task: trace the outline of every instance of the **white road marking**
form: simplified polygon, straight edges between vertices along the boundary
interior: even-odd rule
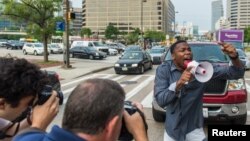
[[[142,100],[141,104],[142,104],[144,108],[152,108],[153,92],[153,90]]]
[[[148,77],[145,81],[144,79],[143,83],[141,83],[136,87],[128,93],[126,95],[126,100],[127,100],[134,96],[135,95],[142,89],[146,86],[153,80],[154,80],[154,76],[152,76]]]

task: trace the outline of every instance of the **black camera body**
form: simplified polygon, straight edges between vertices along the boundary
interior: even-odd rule
[[[140,111],[137,107],[133,106],[131,101],[125,101],[124,104],[124,109],[131,115],[135,113],[135,112],[139,112],[139,113],[141,116],[143,120],[145,127],[146,131],[148,128],[145,118],[144,114]],[[130,141],[134,139],[132,135],[127,129],[125,124],[124,117],[122,120],[122,124],[121,131],[119,137],[119,139],[117,140],[122,141]]]
[[[51,85],[45,85],[43,89],[39,95],[38,94],[38,99],[37,103],[38,105],[42,105],[49,99],[52,94],[52,91],[53,89]],[[62,105],[63,103],[63,101],[64,97],[62,92],[60,91],[55,91],[57,92],[57,96],[59,99],[59,105]]]

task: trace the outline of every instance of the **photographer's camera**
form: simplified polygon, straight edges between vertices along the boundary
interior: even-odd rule
[[[140,112],[139,113],[141,116],[143,120],[146,131],[148,128],[145,118],[145,117],[142,111],[140,111],[137,107],[133,106],[131,101],[125,101],[124,104],[124,109],[131,115],[132,115],[136,112]],[[122,125],[121,130],[119,137],[119,139],[117,140],[122,141],[130,141],[134,139],[133,135],[130,133],[126,127],[125,122],[123,117],[122,121]]]
[[[45,85],[43,89],[39,95],[38,96],[38,100],[37,104],[39,105],[43,105],[50,97],[52,94],[53,89],[52,86],[48,85]],[[63,98],[64,100],[63,93],[60,91],[55,91],[57,92],[57,96],[59,99],[59,105],[62,105],[63,103]]]

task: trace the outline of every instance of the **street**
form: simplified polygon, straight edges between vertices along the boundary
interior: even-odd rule
[[[126,93],[126,100],[137,101],[143,104],[147,122],[149,127],[148,131],[149,141],[162,141],[163,139],[164,126],[163,123],[155,122],[152,116],[152,105],[151,105],[153,94],[153,89],[155,73],[157,66],[154,66],[152,70],[147,71],[141,75],[116,75],[113,68],[92,74],[77,78],[68,80],[69,79],[65,79],[61,81],[62,90],[64,94],[64,104],[61,106],[60,111],[57,116],[54,120],[49,126],[48,131],[49,131],[52,125],[56,124],[61,125],[62,118],[64,107],[69,95],[74,88],[81,82],[89,78],[104,78],[113,80],[119,82],[124,89]],[[7,53],[15,54],[13,56],[28,58],[33,58],[42,59],[44,56],[23,55],[21,50],[8,50],[0,48],[1,56]],[[87,61],[102,61],[102,63],[113,63],[117,60],[119,56],[110,56],[104,60],[97,60],[79,59],[73,58],[72,61],[86,62]],[[247,83],[247,87],[248,93],[250,90],[250,71],[246,71],[245,75],[245,79]],[[48,59],[59,60],[59,61],[63,58],[61,54],[51,54]],[[250,111],[249,98],[248,100],[248,115],[247,124],[250,125]],[[248,95],[249,97],[249,92]]]

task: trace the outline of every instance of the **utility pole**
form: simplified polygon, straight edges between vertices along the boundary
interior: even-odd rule
[[[65,11],[64,15],[65,19],[65,29],[64,36],[65,42],[64,42],[66,47],[65,49],[66,53],[64,53],[64,60],[66,63],[64,67],[67,68],[71,68],[72,66],[70,65],[69,52],[69,19],[70,21],[69,16],[69,11],[70,13],[69,8],[69,0],[64,0],[65,7]]]
[[[145,51],[146,50],[144,42],[143,33],[144,32],[143,29],[143,2],[146,2],[146,0],[141,0],[141,33],[142,47]]]

